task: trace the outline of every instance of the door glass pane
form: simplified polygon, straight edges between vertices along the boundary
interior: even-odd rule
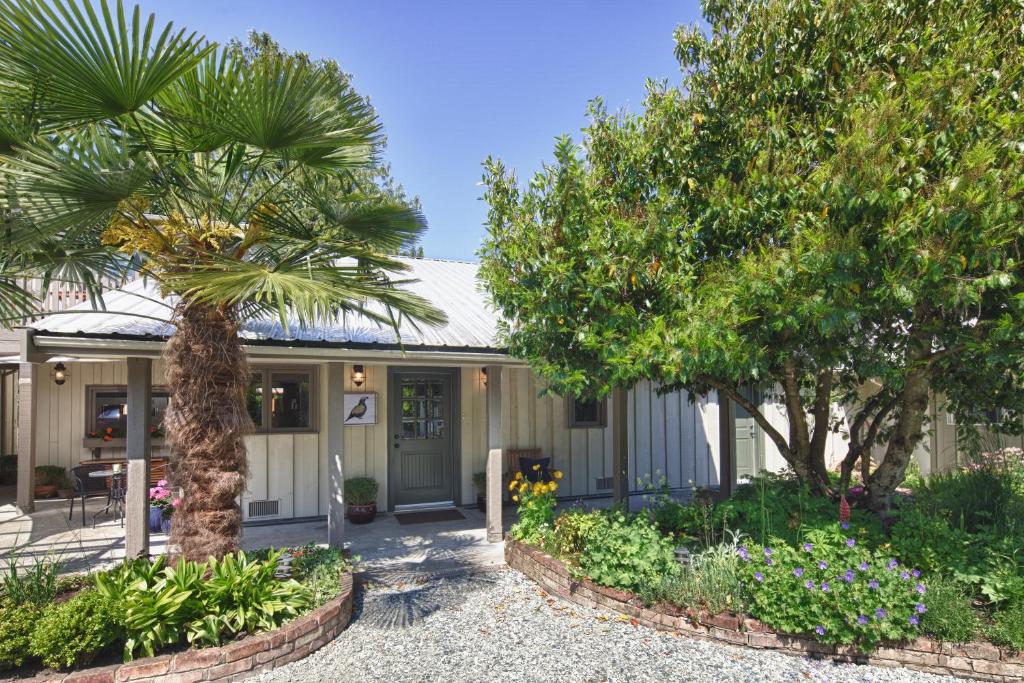
[[[308,428],[310,424],[310,388],[311,382],[309,373],[289,373],[273,372],[271,376],[271,428],[297,429]]]
[[[410,380],[401,381],[399,392],[402,397],[400,409],[402,417],[401,428],[401,439],[444,439],[445,433],[444,383],[440,381]]]

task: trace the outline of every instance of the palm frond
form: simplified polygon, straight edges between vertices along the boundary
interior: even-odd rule
[[[13,277],[6,274],[0,274],[0,329],[9,329],[15,324],[26,318],[31,317],[38,309],[38,299],[21,285],[18,277]]]
[[[298,202],[282,206],[278,205],[259,207],[252,219],[271,233],[296,239],[355,244],[362,250],[372,249],[386,253],[395,253],[401,248],[417,241],[426,228],[426,219],[420,211],[393,200],[381,200],[361,201],[360,197],[341,199],[307,195]],[[309,205],[301,200],[310,199]]]
[[[135,7],[129,21],[120,0],[113,13],[106,0],[101,0],[99,16],[88,0],[0,0],[0,67],[13,80],[29,80],[41,75],[50,82],[46,116],[57,122],[88,122],[114,118],[140,110],[164,88],[197,63],[210,48],[196,33],[174,32],[172,24],[167,24],[157,35],[154,14],[143,23],[139,7]]]

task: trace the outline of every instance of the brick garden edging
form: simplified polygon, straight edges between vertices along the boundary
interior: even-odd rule
[[[609,609],[634,619],[639,624],[653,629],[680,633],[692,638],[762,649],[769,649],[792,655],[809,656],[887,667],[905,667],[923,672],[992,681],[1019,681],[1024,679],[1024,653],[1017,653],[983,642],[953,645],[922,638],[894,647],[882,647],[868,655],[848,646],[835,646],[821,643],[809,638],[779,633],[759,621],[742,615],[683,612],[666,605],[645,606],[636,595],[596,584],[587,579],[574,579],[563,563],[537,548],[505,538],[505,558],[508,565],[533,580],[549,593],[585,607]]]
[[[347,627],[351,618],[353,603],[353,581],[350,573],[343,577],[339,594],[324,605],[289,622],[277,630],[256,634],[220,647],[187,650],[179,653],[135,660],[125,663],[53,674],[46,677],[31,679],[32,683],[118,683],[129,681],[140,681],[148,683],[190,683],[200,681],[233,681],[276,668],[309,655],[333,639]]]

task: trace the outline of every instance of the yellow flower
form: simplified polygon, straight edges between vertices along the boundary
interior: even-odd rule
[[[519,502],[519,496],[515,495],[512,496],[512,501],[515,502]]]
[[[552,473],[554,478],[559,480],[562,479],[563,475],[564,474],[560,471],[556,470]]]
[[[509,483],[508,490],[511,491],[515,489],[517,485],[518,484],[514,481],[513,481]]]
[[[520,472],[516,472],[515,476],[515,480],[521,480],[523,479],[523,475],[521,471]]]
[[[535,464],[532,466],[532,470],[535,471],[539,471],[541,468],[540,464]]]
[[[549,490],[553,492],[557,491],[558,487],[557,483],[553,482],[552,482],[547,486],[549,486]]]

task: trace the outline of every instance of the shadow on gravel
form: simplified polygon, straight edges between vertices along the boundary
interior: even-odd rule
[[[365,627],[384,630],[409,628],[418,624],[429,615],[444,609],[457,609],[469,593],[490,589],[496,582],[497,578],[492,572],[420,579],[420,583],[381,589],[361,584],[354,597],[352,623]]]

